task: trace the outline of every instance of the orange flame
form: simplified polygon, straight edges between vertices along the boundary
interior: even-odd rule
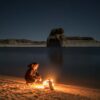
[[[44,83],[41,84],[35,84],[33,87],[40,89],[49,88],[49,81],[51,81],[53,86],[54,86],[54,82],[53,79],[48,79],[42,82]]]

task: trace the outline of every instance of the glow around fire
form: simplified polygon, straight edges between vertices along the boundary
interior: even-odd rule
[[[41,84],[35,84],[31,87],[39,88],[37,89],[42,89],[49,88],[49,81],[51,81],[53,86],[54,86],[54,82],[53,79],[49,79],[48,81],[48,79],[42,82],[44,83]]]

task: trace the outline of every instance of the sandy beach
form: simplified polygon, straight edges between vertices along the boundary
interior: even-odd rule
[[[61,84],[55,84],[55,89],[56,90],[52,91],[48,89],[41,89],[35,88],[31,86],[27,86],[25,83],[24,79],[18,78],[17,77],[3,76],[1,74],[0,79],[0,100],[19,100],[17,99],[22,100],[100,100],[100,90],[91,89],[87,88],[74,86]]]

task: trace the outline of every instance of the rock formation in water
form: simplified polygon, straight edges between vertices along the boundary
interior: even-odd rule
[[[62,28],[58,28],[56,29],[52,29],[47,39],[47,47],[61,47],[63,43],[64,31]]]
[[[47,47],[59,47],[74,46],[100,46],[100,42],[91,37],[85,37],[73,36],[67,37],[69,36],[64,36],[64,30],[61,28],[55,28],[57,29],[52,29],[47,39]]]

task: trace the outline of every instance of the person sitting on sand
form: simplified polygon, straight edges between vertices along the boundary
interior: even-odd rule
[[[26,84],[31,83],[37,82],[41,82],[42,80],[40,75],[37,71],[39,66],[39,64],[35,62],[33,63],[32,63],[28,65],[29,69],[27,71],[25,75]]]

